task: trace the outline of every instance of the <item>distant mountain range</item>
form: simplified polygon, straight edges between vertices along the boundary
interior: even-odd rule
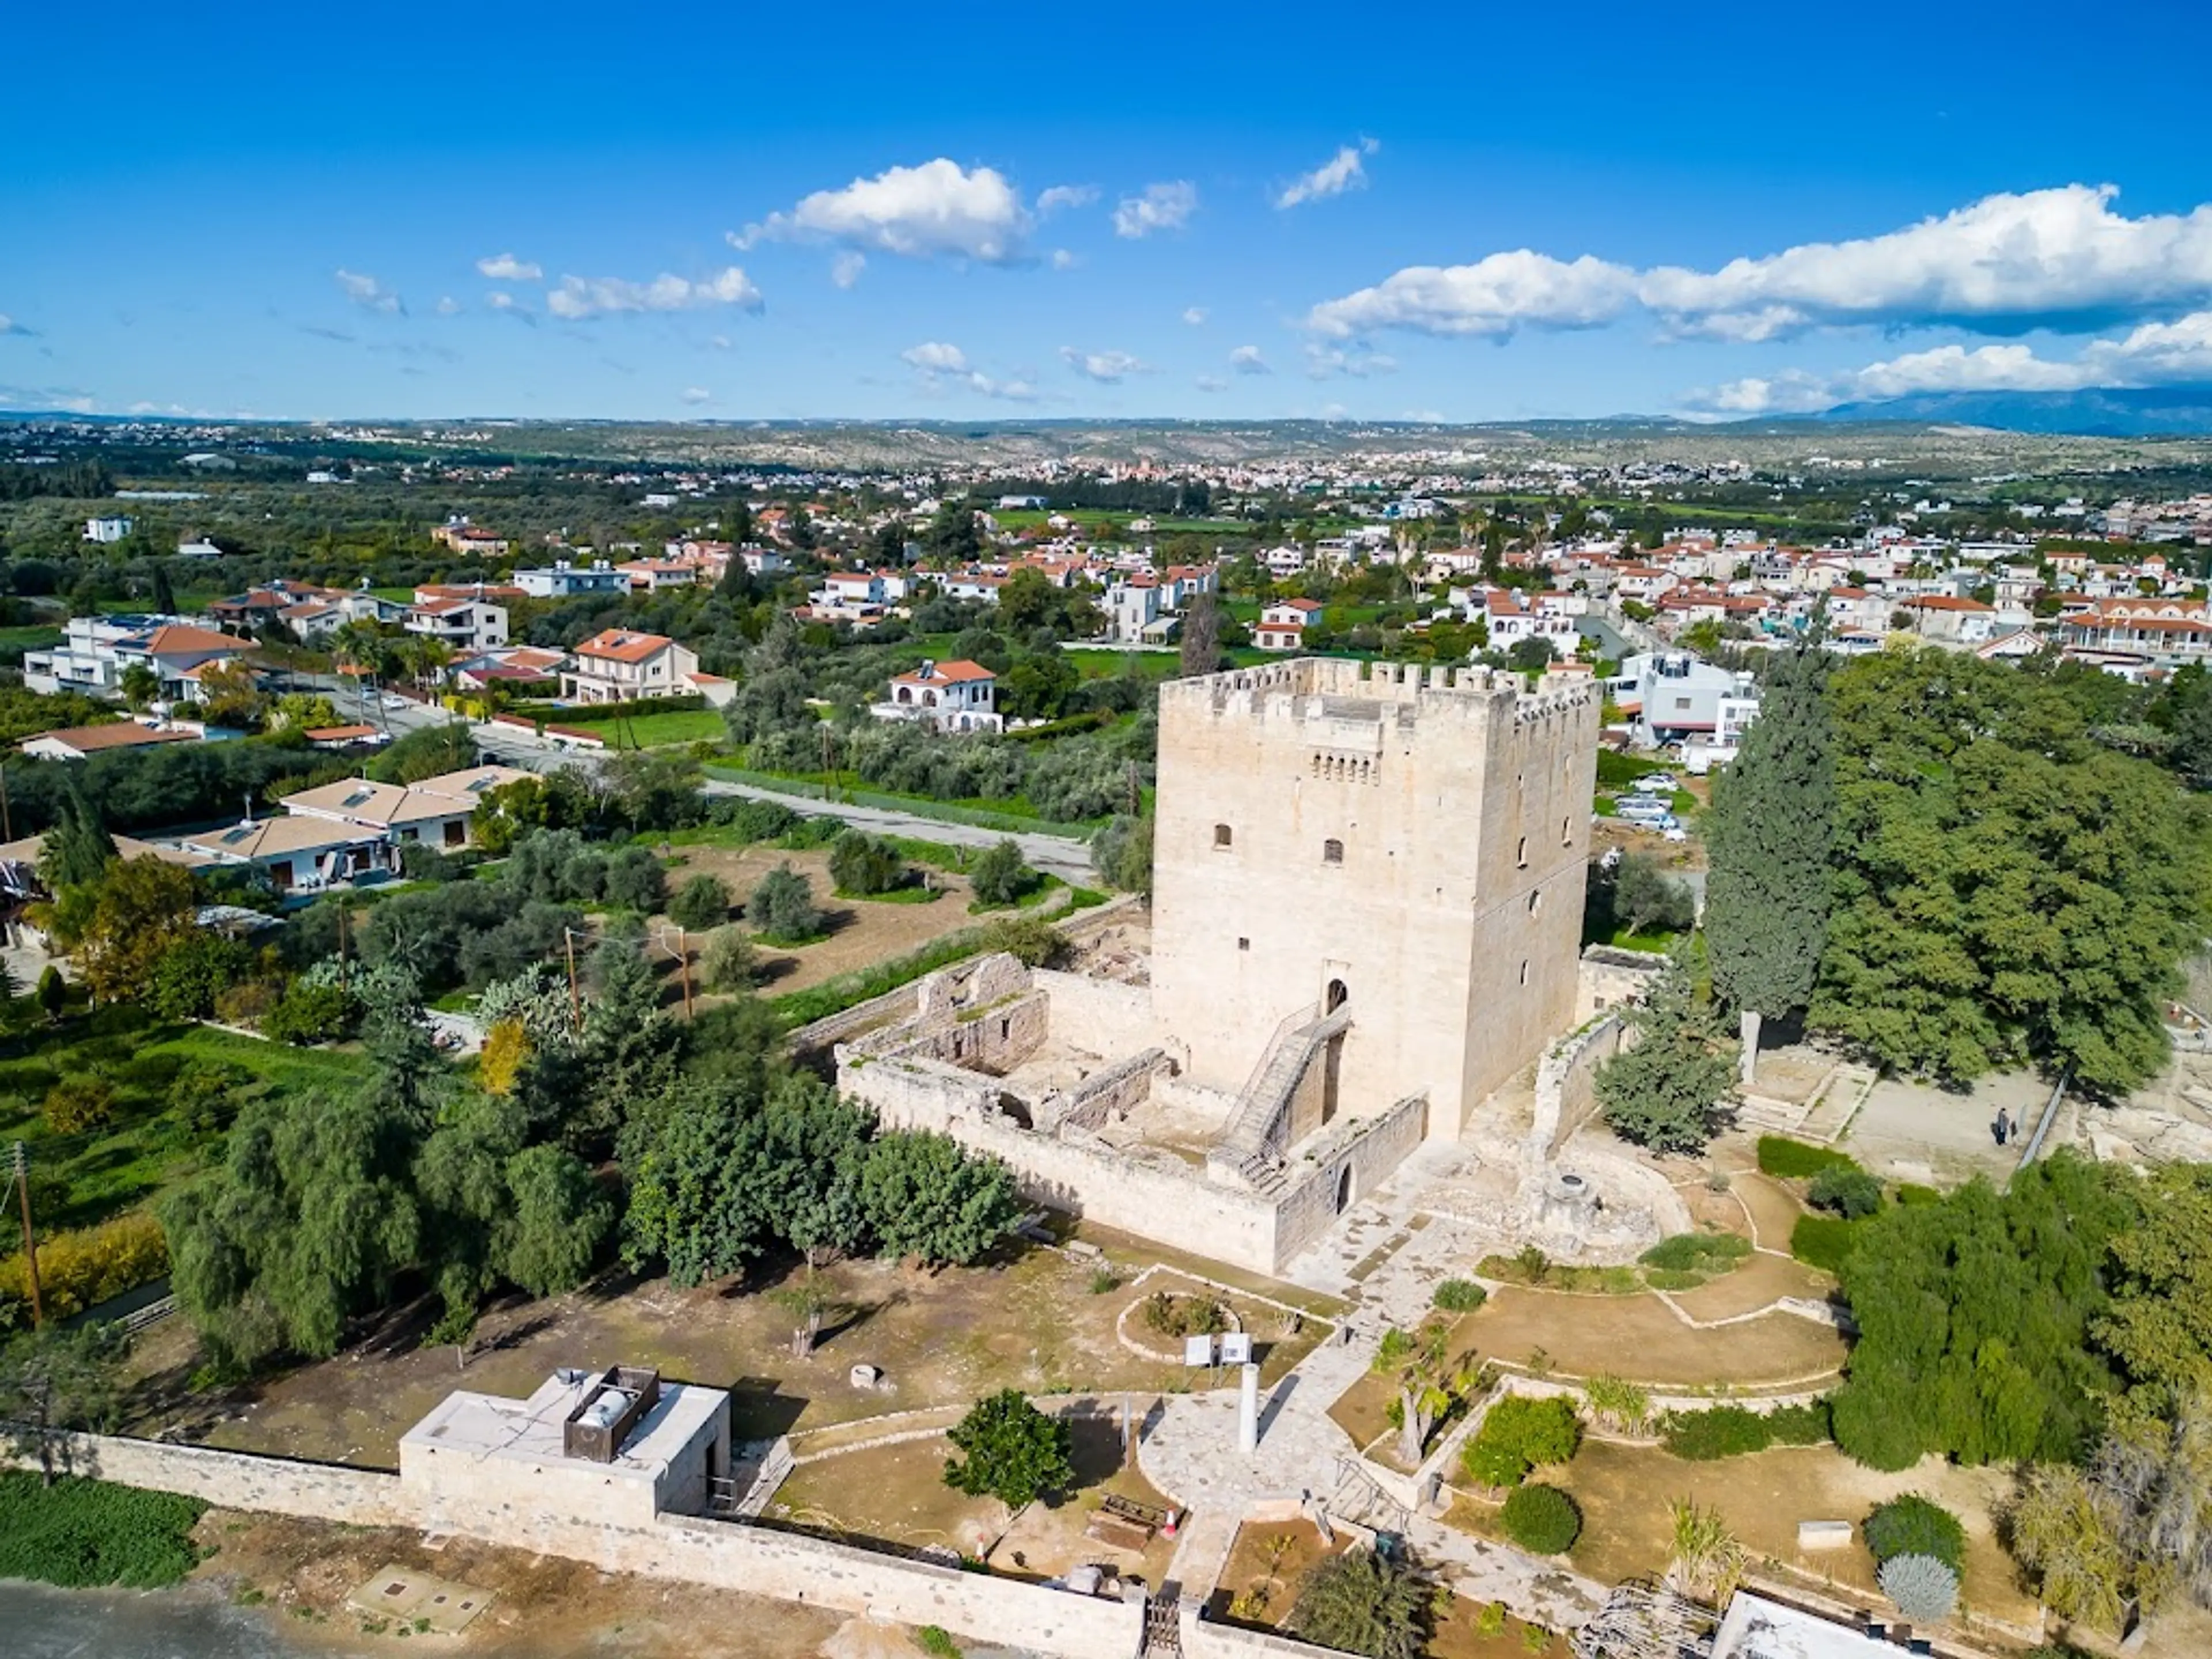
[[[1892,399],[1838,405],[1814,418],[1820,422],[1900,422],[1978,426],[2023,433],[2109,437],[2199,436],[2212,434],[2212,383],[2147,389],[2093,389],[2073,392],[1969,392],[1927,393]]]

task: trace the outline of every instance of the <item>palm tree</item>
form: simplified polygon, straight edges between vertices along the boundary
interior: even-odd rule
[[[1394,1376],[1399,1390],[1401,1460],[1409,1467],[1418,1467],[1431,1431],[1466,1384],[1468,1369],[1465,1358],[1455,1363],[1448,1357],[1449,1325],[1434,1319],[1413,1334],[1395,1328],[1386,1333],[1373,1364],[1376,1372]]]
[[[124,668],[118,677],[118,686],[128,708],[134,714],[142,713],[160,696],[161,684],[158,674],[147,663],[133,662]]]

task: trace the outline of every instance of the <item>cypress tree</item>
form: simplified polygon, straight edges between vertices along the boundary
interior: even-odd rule
[[[1741,1016],[1742,1079],[1753,1079],[1761,1020],[1800,1012],[1811,1000],[1826,940],[1831,900],[1830,860],[1837,810],[1832,725],[1826,695],[1827,660],[1818,618],[1804,642],[1778,659],[1762,695],[1759,715],[1745,734],[1736,759],[1716,782],[1708,839],[1710,860],[1705,922],[1715,990]]]

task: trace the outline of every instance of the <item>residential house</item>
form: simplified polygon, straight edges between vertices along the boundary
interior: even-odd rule
[[[464,516],[432,529],[431,538],[459,554],[490,558],[502,558],[509,552],[509,540],[493,532],[474,526]]]
[[[603,560],[580,566],[562,560],[549,567],[515,569],[513,581],[527,597],[541,599],[562,599],[596,594],[618,594],[629,592],[629,576]]]
[[[64,642],[53,647],[25,653],[22,679],[28,689],[46,693],[70,691],[110,698],[118,696],[120,676],[125,668],[140,662],[153,669],[160,682],[159,699],[179,700],[196,696],[198,671],[207,665],[241,659],[251,647],[250,641],[161,617],[125,615],[72,618],[66,623]]]
[[[699,689],[695,682],[699,663],[696,653],[665,636],[611,628],[578,645],[573,654],[573,665],[561,675],[562,698],[574,702],[604,703],[691,693]]]
[[[1106,589],[1102,607],[1107,619],[1109,636],[1117,643],[1142,643],[1163,616],[1163,589],[1157,580],[1146,574],[1114,583]]]
[[[2162,598],[2115,598],[2075,605],[2062,613],[2057,623],[2057,638],[2070,652],[2137,659],[2144,664],[2173,665],[2188,661],[2203,661],[2212,652],[2212,618],[2204,602]]]
[[[1994,630],[1995,607],[1976,600],[1942,594],[1923,594],[1904,599],[1899,607],[1911,623],[1912,631],[1932,643],[1966,649],[1987,642]]]
[[[1302,598],[1273,603],[1264,607],[1253,630],[1255,644],[1262,650],[1285,651],[1302,649],[1306,630],[1319,620],[1324,607],[1317,601]]]
[[[169,743],[198,741],[198,734],[190,731],[150,727],[128,720],[99,726],[54,729],[24,739],[20,745],[21,754],[35,758],[64,761],[83,760],[92,754]]]
[[[416,842],[449,850],[468,844],[471,816],[481,798],[492,789],[531,775],[514,768],[487,766],[443,775],[404,786],[362,779],[340,781],[283,798],[284,816],[178,837],[179,845],[216,863],[255,866],[281,890],[307,890],[398,867],[402,848]]]
[[[1711,665],[1686,650],[1636,654],[1625,659],[1609,687],[1609,697],[1634,724],[1636,742],[1654,748],[1696,736],[1716,738],[1741,731],[1756,706],[1756,692],[1750,676]]]
[[[131,517],[122,515],[94,516],[86,520],[82,539],[97,544],[110,544],[123,541],[131,534],[135,527],[135,521]]]
[[[701,563],[679,560],[641,558],[623,562],[614,567],[626,576],[632,592],[652,592],[672,587],[696,586],[703,574]]]
[[[556,650],[513,646],[474,654],[448,663],[447,673],[453,685],[465,691],[480,692],[496,685],[518,694],[550,693],[557,690],[559,672],[568,663],[567,653]]]
[[[453,598],[419,601],[408,609],[404,626],[406,632],[436,640],[455,654],[481,652],[502,647],[507,642],[508,617],[505,607],[480,599]]]
[[[995,709],[995,678],[992,672],[970,660],[957,659],[945,662],[925,660],[917,670],[892,678],[886,701],[872,706],[871,712],[878,719],[918,720],[945,732],[995,732],[1003,729],[1003,718]]]

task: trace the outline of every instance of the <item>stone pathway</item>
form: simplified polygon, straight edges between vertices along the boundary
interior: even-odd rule
[[[1254,1504],[1271,1500],[1329,1500],[1345,1482],[1340,1462],[1357,1452],[1350,1437],[1328,1414],[1333,1401],[1368,1371],[1385,1330],[1414,1324],[1429,1311],[1435,1284],[1468,1259],[1477,1238],[1461,1224],[1426,1217],[1419,1196],[1431,1184],[1466,1168],[1469,1150],[1447,1142],[1418,1148],[1385,1187],[1354,1208],[1340,1227],[1292,1265],[1286,1277],[1298,1285],[1345,1297],[1353,1304],[1334,1338],[1315,1350],[1262,1401],[1259,1449],[1249,1458],[1237,1449],[1237,1401],[1234,1391],[1168,1397],[1141,1434],[1138,1460],[1148,1481],[1190,1511],[1167,1576],[1193,1601],[1209,1594],[1227,1561],[1239,1525]],[[1444,1570],[1459,1592],[1479,1601],[1502,1601],[1518,1616],[1558,1629],[1578,1628],[1603,1602],[1603,1588],[1565,1569],[1421,1516],[1393,1517],[1389,1526],[1405,1534],[1420,1560]],[[1368,1260],[1387,1244],[1393,1248],[1378,1263]]]

